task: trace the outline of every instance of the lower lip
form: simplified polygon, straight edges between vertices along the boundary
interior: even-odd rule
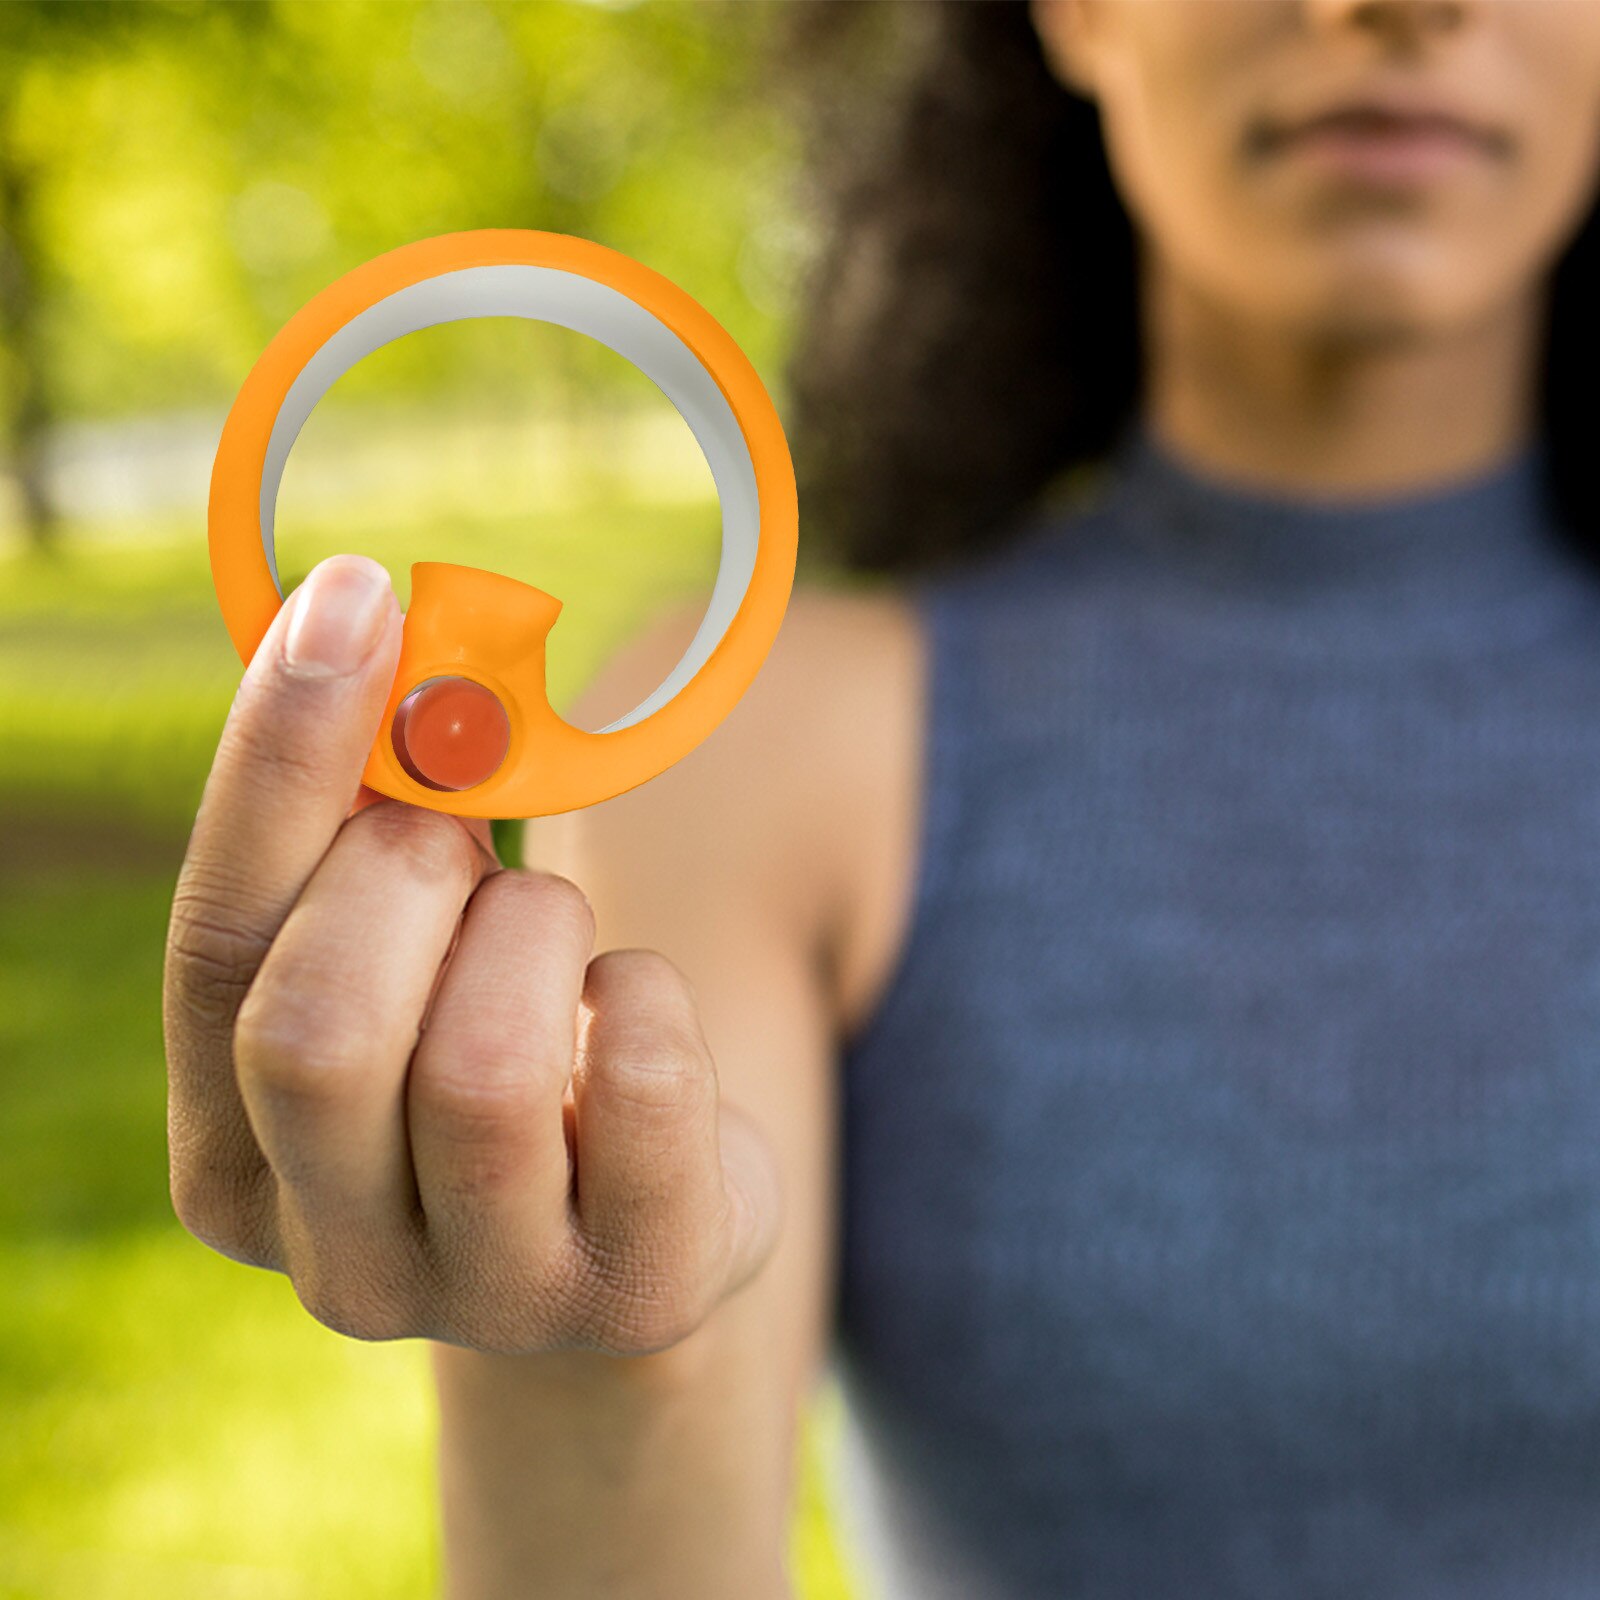
[[[1292,137],[1283,148],[1286,153],[1299,156],[1320,169],[1354,179],[1380,183],[1416,183],[1447,175],[1467,163],[1485,158],[1485,146],[1468,136],[1441,129],[1375,133],[1365,133],[1342,128],[1327,128]]]

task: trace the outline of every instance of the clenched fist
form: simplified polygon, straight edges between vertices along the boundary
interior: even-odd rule
[[[486,825],[375,797],[359,784],[398,660],[402,614],[382,566],[348,554],[322,561],[279,612],[246,671],[220,741],[173,898],[164,983],[172,1199],[188,1231],[227,1257],[287,1273],[310,1314],[337,1331],[368,1340],[419,1336],[498,1354],[580,1349],[639,1355],[679,1342],[767,1259],[779,1224],[777,1171],[766,1141],[746,1117],[722,1103],[691,985],[665,956],[642,948],[592,954],[596,923],[584,893],[564,876],[500,866]]]

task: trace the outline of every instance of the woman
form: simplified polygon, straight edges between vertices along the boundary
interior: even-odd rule
[[[321,564],[272,626],[229,719],[176,895],[166,985],[174,1203],[186,1227],[226,1254],[288,1273],[310,1312],[353,1337],[434,1340],[450,1596],[782,1597],[796,1416],[832,1348],[850,1385],[862,1557],[905,1596],[1578,1595],[1600,1580],[1600,1160],[1600,579],[1578,414],[1600,81],[1600,9],[1555,1],[1037,0],[895,10],[921,53],[844,196],[795,364],[795,435],[808,532],[894,584],[802,587],[761,677],[717,735],[659,779],[590,811],[529,826],[527,868],[501,869],[484,828],[383,800],[346,815],[394,666],[400,618],[381,571],[351,555]],[[616,659],[570,715],[590,727],[661,681],[700,619],[682,616]]]

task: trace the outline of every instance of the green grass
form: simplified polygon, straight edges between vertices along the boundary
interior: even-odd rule
[[[433,1399],[421,1342],[376,1345],[343,1339],[306,1316],[286,1279],[226,1261],[187,1236],[171,1214],[167,1191],[159,971],[173,874],[240,668],[216,614],[200,530],[188,539],[74,547],[56,562],[0,561],[0,814],[32,817],[26,843],[0,853],[0,1340],[0,1600],[432,1600],[439,1558],[432,1475]],[[702,507],[623,507],[539,523],[464,523],[435,541],[462,559],[537,581],[568,603],[551,645],[552,698],[559,706],[630,626],[672,594],[706,594],[715,566],[715,528]],[[806,1600],[839,1600],[849,1592],[819,1500],[838,1398],[824,1394],[808,1426],[794,1558]],[[424,557],[411,529],[311,528],[299,571],[333,548],[359,548],[389,561],[405,598],[405,560]],[[121,854],[108,844],[136,827],[150,842]]]

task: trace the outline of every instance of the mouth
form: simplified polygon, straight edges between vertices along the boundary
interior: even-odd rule
[[[1503,129],[1441,109],[1409,108],[1366,102],[1343,105],[1297,122],[1268,124],[1258,130],[1254,148],[1259,155],[1298,161],[1350,179],[1387,184],[1413,184],[1445,175],[1475,163],[1504,158],[1510,151],[1511,141]]]

